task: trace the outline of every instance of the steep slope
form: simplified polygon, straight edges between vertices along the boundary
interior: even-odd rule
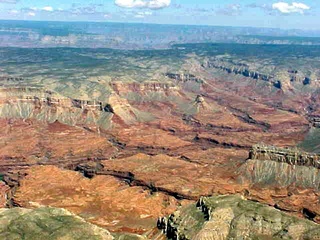
[[[319,190],[320,184],[320,156],[316,154],[302,152],[297,149],[286,149],[260,145],[256,145],[250,151],[249,158],[243,166],[241,171],[243,176],[248,177],[252,182],[262,184],[271,185],[278,185],[287,187],[290,186],[294,186],[302,188],[314,188],[315,190]]]
[[[32,210],[23,208],[5,209],[0,209],[0,238],[4,240],[23,239],[28,239],[41,240],[46,239],[50,240],[75,239],[81,239],[85,240],[89,239],[96,240],[110,240],[114,239],[108,231],[86,222],[81,218],[63,209],[43,207]]]
[[[158,223],[158,227],[163,230],[169,239],[201,240],[208,239],[216,240],[239,239],[318,239],[320,235],[320,227],[316,224],[312,222],[287,215],[273,208],[254,202],[245,200],[237,196],[219,196],[215,197],[201,198],[196,205],[194,204],[186,206],[180,209],[166,218],[159,219]]]

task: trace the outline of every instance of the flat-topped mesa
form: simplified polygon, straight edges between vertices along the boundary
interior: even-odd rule
[[[273,81],[274,76],[268,75],[254,71],[250,70],[248,65],[244,64],[237,64],[230,62],[218,60],[214,60],[212,61],[206,61],[203,65],[202,63],[202,67],[207,68],[214,68],[222,70],[227,72],[228,73],[233,73],[237,75],[239,74],[248,77],[259,80],[274,82]]]
[[[283,72],[282,75],[284,74],[287,77],[280,77],[273,74],[267,74],[259,72],[255,70],[250,69],[249,65],[241,63],[236,63],[232,61],[220,59],[213,59],[202,64],[202,68],[212,68],[224,71],[230,74],[232,73],[236,75],[241,75],[252,79],[265,81],[271,83],[275,88],[283,89],[283,85],[282,82],[287,80],[289,82],[296,82],[300,83],[304,85],[308,85],[315,82],[311,77],[307,76],[300,72],[296,70],[288,70]]]
[[[142,95],[148,95],[148,93],[162,93],[166,95],[166,96],[170,94],[178,94],[178,93],[180,89],[177,85],[171,82],[164,83],[158,82],[151,82],[153,81],[141,83],[137,82],[129,82],[113,81],[111,84],[111,88],[113,89],[115,93],[121,96],[127,95],[129,93],[133,93]]]
[[[270,146],[259,145],[255,145],[250,149],[249,154],[249,160],[268,160],[277,162],[286,163],[292,165],[302,166],[313,167],[320,169],[320,155],[304,152],[297,149],[289,148],[281,148]]]
[[[55,92],[38,87],[9,87],[5,88],[0,88],[0,103],[2,102],[6,103],[15,104],[22,102],[27,103],[34,103],[37,107],[41,107],[41,105],[54,106],[59,106],[69,108],[73,107],[78,108],[99,111],[112,112],[110,109],[110,104],[105,103],[100,101],[92,100],[88,100],[74,99],[67,97],[61,95]]]
[[[49,90],[44,89],[40,87],[4,87],[0,88],[0,103],[17,104],[17,103],[30,102],[36,105],[36,106],[40,106],[41,104],[52,105],[67,105],[68,101],[70,106],[71,106],[70,100],[67,98],[60,95],[59,94]]]
[[[52,95],[53,94],[58,94],[53,92],[54,91],[47,90],[41,87],[25,86],[1,86],[0,90],[0,94],[1,98],[3,96],[9,97],[10,96],[20,96],[18,95],[29,93],[48,94]]]
[[[179,82],[185,82],[192,81],[202,84],[205,82],[201,79],[196,77],[195,75],[191,74],[180,74],[170,73],[166,73],[165,76],[171,79],[173,79]]]
[[[24,78],[22,77],[6,76],[0,76],[0,84],[3,84],[5,82],[14,82],[12,83],[23,82],[24,80]]]

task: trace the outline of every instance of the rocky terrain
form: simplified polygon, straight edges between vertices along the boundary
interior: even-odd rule
[[[244,231],[241,222],[248,222],[248,231],[253,231],[256,236],[246,235],[248,239],[261,236],[300,239],[312,239],[311,231],[320,221],[319,186],[319,154],[308,153],[299,148],[317,152],[319,147],[317,131],[320,101],[318,94],[318,48],[314,46],[296,48],[288,46],[279,47],[276,51],[270,46],[219,44],[177,45],[169,50],[145,51],[124,51],[108,49],[13,49],[2,49],[3,57],[0,61],[0,152],[0,206],[11,208],[19,207],[29,209],[27,215],[41,207],[62,208],[82,218],[87,222],[109,231],[115,239],[166,239],[165,234],[156,228],[157,218],[168,216],[180,208],[179,218],[171,217],[159,225],[165,225],[167,237],[174,238],[175,228],[180,224],[187,224],[185,235],[187,239],[215,238],[206,231],[214,227],[205,206],[206,198],[216,218],[235,223],[223,225],[224,240],[228,236],[236,238]],[[189,222],[178,222],[185,217],[189,219],[189,212],[200,218],[195,231],[188,230]],[[203,209],[197,209],[195,203],[201,198],[200,204]],[[231,195],[228,199],[218,195]],[[251,211],[251,207],[257,209],[255,213]],[[239,195],[247,201],[232,195]],[[222,216],[218,211],[220,204]],[[258,60],[253,52],[260,56]]]
[[[222,239],[220,240],[229,239],[318,239],[320,234],[320,229],[318,225],[308,221],[289,216],[276,209],[254,202],[246,200],[237,196],[217,196],[219,197],[201,198],[196,204],[188,205],[180,209],[166,218],[159,219],[158,226],[167,235],[168,239]]]
[[[175,198],[162,193],[150,194],[150,191],[142,186],[131,186],[115,177],[111,175],[97,177],[92,179],[84,178],[81,174],[74,171],[66,170],[62,170],[56,167],[39,166],[30,168],[27,172],[27,176],[19,183],[19,187],[16,189],[13,200],[16,205],[28,208],[33,208],[39,205],[64,208],[76,214],[92,223],[108,229],[113,232],[125,232],[142,234],[154,228],[154,224],[158,216],[168,214],[176,209],[180,204]]]
[[[296,82],[305,85],[313,84],[312,85],[316,84],[320,78],[320,76],[313,73],[312,75],[312,79],[310,75],[305,76],[303,72],[299,72],[298,70],[287,70],[287,72],[273,71],[270,76],[266,73],[255,71],[250,69],[250,65],[243,63],[237,63],[227,59],[221,58],[215,58],[210,61],[205,62],[202,66],[205,68],[213,68],[225,71],[225,72],[230,74],[232,73],[236,75],[241,75],[252,79],[265,81],[272,84],[275,87],[281,89],[285,87],[283,82]]]
[[[30,48],[39,47],[43,48],[64,47],[91,48],[143,49],[162,49],[170,47],[173,43],[208,42],[223,42],[234,43],[257,44],[273,44],[281,45],[285,44],[300,45],[320,45],[320,32],[315,30],[303,30],[268,28],[242,27],[200,26],[191,26],[184,25],[182,29],[180,25],[146,24],[127,24],[112,22],[89,22],[85,24],[74,22],[58,22],[20,21],[0,20],[0,47],[11,47]]]
[[[283,186],[292,186],[304,188],[312,188],[318,191],[320,186],[319,163],[319,155],[302,152],[297,149],[284,149],[272,147],[258,146],[254,146],[250,151],[249,158],[243,167],[242,172],[243,176],[246,176],[250,178],[252,182],[263,184],[271,184]]]
[[[112,240],[113,238],[107,230],[100,228],[86,222],[81,218],[63,209],[43,207],[40,207],[34,210],[20,208],[8,209],[0,208],[0,237],[5,240],[18,239],[81,239],[104,240]]]

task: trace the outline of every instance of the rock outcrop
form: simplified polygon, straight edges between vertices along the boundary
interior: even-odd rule
[[[269,160],[292,165],[309,167],[320,168],[320,155],[316,154],[303,152],[298,149],[288,148],[279,148],[271,146],[255,145],[250,149],[249,154],[249,159],[256,160]]]
[[[10,189],[2,180],[3,180],[3,177],[0,173],[0,208],[5,207],[7,203],[7,195]]]
[[[250,182],[271,185],[288,186],[292,185],[304,188],[311,188],[319,190],[320,186],[320,164],[319,155],[300,151],[297,149],[290,149],[271,147],[270,146],[256,145],[250,150],[249,157],[245,164],[241,167],[240,172],[242,176],[252,181]]]
[[[274,208],[255,202],[246,200],[238,196],[218,196],[216,197],[203,197],[195,204],[185,206],[178,210],[167,218],[166,217],[158,219],[158,226],[166,235],[168,239],[199,240],[209,239],[216,240],[239,239],[318,239],[320,235],[320,226],[310,221],[290,216]]]
[[[172,83],[168,82],[146,82],[142,83],[136,82],[132,82],[124,83],[126,82],[113,81],[111,84],[111,88],[113,89],[115,93],[121,96],[125,96],[129,94],[138,94],[142,96],[146,96],[151,95],[156,93],[159,94],[164,94],[164,96],[173,95],[178,95],[180,90],[178,86]]]
[[[192,74],[182,74],[170,73],[166,73],[165,76],[169,78],[177,81],[178,82],[189,82],[187,81],[196,82],[202,84],[204,83],[204,80],[201,79]]]
[[[88,125],[98,125],[104,128],[108,128],[110,125],[110,118],[112,117],[112,113],[107,102],[103,103],[95,100],[84,100],[68,98],[57,93],[42,88],[32,87],[13,87],[9,88],[4,88],[0,89],[0,116],[3,118],[15,118],[30,119],[30,118],[43,121],[53,122],[57,120],[68,125],[79,125],[83,124]]]
[[[146,121],[152,118],[150,114],[144,113],[132,107],[126,99],[114,94],[107,96],[105,102],[94,100],[75,99],[63,96],[55,92],[35,87],[9,87],[0,89],[0,116],[3,118],[18,118],[27,119],[31,118],[43,121],[53,122],[57,120],[68,125],[92,125],[104,129],[108,129],[112,124],[112,118],[115,114],[120,118],[121,122],[128,124],[132,124],[139,121]]]
[[[23,77],[9,76],[0,76],[0,84],[3,85],[10,84],[14,83],[14,84],[18,83],[22,83],[25,79]]]
[[[306,76],[302,73],[296,70],[292,70],[282,71],[276,72],[274,71],[270,74],[260,72],[256,70],[252,70],[248,64],[241,63],[237,63],[232,61],[226,60],[219,58],[215,58],[209,61],[205,61],[202,65],[202,67],[207,68],[212,68],[216,69],[221,70],[227,73],[232,73],[236,75],[241,75],[252,79],[265,81],[271,83],[275,87],[281,89],[283,88],[283,84],[287,82],[297,82],[303,85],[309,85],[316,79],[311,79],[311,76]]]
[[[320,128],[320,116],[318,115],[310,115],[309,118],[309,120],[313,127]]]
[[[209,110],[210,108],[209,104],[205,101],[205,98],[201,95],[197,95],[195,99],[193,104],[196,108],[197,112],[198,112],[202,109],[204,109]]]
[[[42,105],[55,106],[68,107],[68,108],[72,107],[84,109],[90,109],[100,111],[104,111],[106,104],[100,101],[92,100],[85,100],[68,98],[61,95],[52,91],[41,88],[35,87],[9,87],[5,88],[0,88],[0,99],[1,103],[5,102],[6,103],[19,103],[23,102],[28,103],[34,103],[39,109]]]

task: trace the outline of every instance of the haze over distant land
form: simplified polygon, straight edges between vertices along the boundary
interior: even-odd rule
[[[320,31],[300,30],[288,30],[273,28],[233,27],[211,26],[179,25],[152,24],[132,23],[80,22],[34,21],[8,20],[0,20],[0,47],[22,47],[27,48],[42,47],[66,47],[89,48],[141,49],[158,49],[171,48],[174,44],[189,43],[229,43],[252,44],[271,44],[320,45]]]
[[[282,1],[278,0],[274,1],[260,0],[256,1],[248,0],[239,1],[233,0],[224,1],[220,0],[213,1],[207,0],[191,1],[193,0],[143,0],[139,1],[135,0],[114,0],[110,1],[94,0],[89,1],[81,0],[76,1],[48,0],[39,1],[35,0],[0,0],[0,19],[50,21],[83,21],[153,23],[162,24],[182,24],[205,25],[238,26],[265,27],[280,28],[319,29],[318,21],[320,12],[317,1],[303,0],[297,2],[291,1]]]

